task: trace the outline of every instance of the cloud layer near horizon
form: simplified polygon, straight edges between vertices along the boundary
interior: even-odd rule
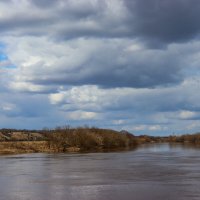
[[[32,128],[53,127],[57,125],[71,124],[75,126],[87,124],[93,126],[128,130],[135,133],[164,134],[199,131],[200,107],[198,103],[200,99],[199,90],[200,72],[199,68],[200,54],[200,24],[199,20],[200,14],[200,3],[196,0],[170,0],[166,1],[156,0],[75,0],[9,0],[0,2],[0,96],[0,113],[1,127]]]

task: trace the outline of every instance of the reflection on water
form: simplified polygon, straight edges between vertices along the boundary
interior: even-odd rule
[[[188,146],[161,144],[145,145],[135,151],[123,152],[101,153],[75,154],[31,154],[11,156],[0,156],[0,200],[6,200],[52,200],[79,200],[149,200],[183,200],[188,199],[195,200],[200,199],[200,148],[195,148]]]

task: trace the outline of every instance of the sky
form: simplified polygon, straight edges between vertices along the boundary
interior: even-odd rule
[[[0,0],[0,128],[19,128],[32,129],[53,128],[57,126],[69,125],[74,127],[85,125],[118,130],[127,130],[134,134],[165,135],[187,133],[192,133],[200,131],[200,20],[200,0],[194,0],[68,0]]]

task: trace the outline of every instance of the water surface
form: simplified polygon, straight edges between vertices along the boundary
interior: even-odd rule
[[[179,145],[157,144],[155,145],[146,145],[133,151],[123,152],[75,154],[29,154],[10,156],[0,156],[0,200],[80,200],[162,200],[200,200],[200,149],[196,148],[181,146]]]

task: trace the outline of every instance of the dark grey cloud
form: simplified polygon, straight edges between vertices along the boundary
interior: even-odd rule
[[[169,69],[165,74],[160,68],[156,66],[152,66],[151,64],[145,65],[136,65],[132,63],[132,64],[125,66],[118,66],[114,65],[119,69],[112,69],[112,65],[111,67],[107,65],[104,69],[100,65],[101,70],[95,70],[89,72],[90,68],[85,69],[84,67],[80,70],[75,71],[71,72],[65,72],[61,74],[55,74],[43,75],[33,78],[32,82],[36,84],[47,85],[55,84],[58,85],[97,85],[104,88],[126,87],[143,88],[153,88],[159,86],[169,86],[175,84],[180,83],[183,79],[180,72],[176,69]],[[151,72],[144,70],[147,66],[151,71]],[[106,67],[110,67],[110,69],[105,69]],[[167,66],[163,66],[164,69]]]
[[[181,64],[181,58],[175,53],[159,51],[154,51],[148,52],[144,51],[134,52],[124,52],[114,48],[121,48],[114,45],[108,44],[102,48],[98,49],[91,53],[89,57],[78,65],[79,66],[74,67],[69,70],[69,66],[64,63],[60,66],[56,66],[55,70],[43,72],[42,70],[34,75],[30,81],[34,82],[36,84],[49,85],[53,84],[60,85],[97,85],[104,88],[126,87],[143,88],[151,88],[159,86],[168,86],[180,83],[184,78],[182,71]],[[77,59],[79,59],[79,54],[77,54]],[[38,69],[42,67],[39,65]],[[44,65],[44,71],[46,68]]]
[[[4,33],[7,32],[11,34],[11,35],[18,36],[26,34],[29,35],[40,35],[44,34],[45,31],[41,28],[47,25],[46,19],[42,17],[39,16],[34,18],[28,16],[27,15],[25,19],[24,16],[15,16],[15,19],[0,19],[0,25],[1,33],[4,32]],[[31,28],[30,26],[31,23]]]
[[[158,0],[124,0],[127,7],[130,12],[132,17],[129,18],[129,26],[132,27],[133,32],[139,37],[147,40],[147,43],[158,44],[166,43],[166,44],[170,43],[183,42],[191,40],[198,36],[200,32],[200,21],[198,20],[200,17],[200,2],[197,0],[166,0],[168,1]]]
[[[50,7],[55,6],[56,3],[57,5],[58,1],[52,0],[30,0],[33,4],[41,8],[52,8]]]
[[[83,37],[112,38],[124,38],[139,39],[150,47],[162,47],[166,44],[189,41],[198,37],[200,32],[200,23],[198,19],[200,18],[200,2],[197,0],[170,0],[166,1],[158,0],[135,0],[111,1],[111,2],[102,0],[94,2],[90,1],[78,1],[76,2],[68,0],[64,1],[60,0],[56,1],[50,0],[31,0],[28,8],[0,20],[1,33],[17,34],[22,35],[49,35],[58,40],[67,40],[72,38]],[[10,1],[6,3],[4,0],[4,4],[13,5]],[[118,9],[114,8],[118,6]]]

